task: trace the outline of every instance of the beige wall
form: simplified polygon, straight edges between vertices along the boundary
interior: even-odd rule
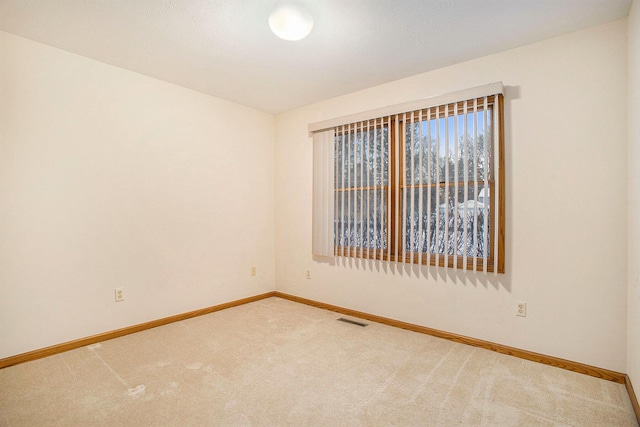
[[[635,0],[628,17],[628,78],[629,88],[628,93],[629,107],[628,111],[629,137],[629,219],[628,296],[628,327],[627,372],[631,379],[637,394],[640,389],[640,0]]]
[[[626,371],[626,263],[627,131],[626,104],[626,21],[624,20],[441,69],[277,115],[276,158],[276,266],[278,290],[299,296],[618,371]],[[507,274],[499,276],[390,265],[353,259],[330,264],[311,258],[311,184],[312,145],[307,130],[308,123],[496,81],[503,81],[507,88],[506,98],[507,214]],[[528,318],[515,317],[515,301],[528,302]],[[305,279],[306,269],[311,270],[312,280]]]
[[[273,290],[274,286],[274,147],[275,123],[274,116],[0,32],[0,358],[134,324]],[[114,288],[124,286],[126,301],[114,303]],[[250,277],[250,266],[257,266],[257,277]]]

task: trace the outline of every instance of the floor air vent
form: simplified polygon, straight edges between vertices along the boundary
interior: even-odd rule
[[[340,321],[363,327],[366,327],[368,324],[345,318],[341,317],[336,320]]]

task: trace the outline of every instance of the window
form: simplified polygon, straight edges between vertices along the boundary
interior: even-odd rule
[[[322,132],[314,131],[314,142],[327,164],[319,165],[314,155],[314,171],[325,169],[325,181],[322,186],[316,183],[318,176],[314,177],[314,253],[318,253],[315,241],[320,233],[329,234],[325,238],[325,255],[344,256],[504,273],[504,154],[502,84],[493,84],[424,101],[390,108],[388,115],[377,115],[373,112],[353,117],[316,125]],[[317,218],[316,209],[318,203],[325,203],[326,218]],[[325,193],[324,202],[317,197],[319,190]],[[318,228],[318,223],[325,223],[325,230]],[[315,134],[323,134],[322,142]]]

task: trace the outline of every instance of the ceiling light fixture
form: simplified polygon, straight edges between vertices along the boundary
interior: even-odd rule
[[[300,40],[307,36],[311,32],[314,23],[313,18],[309,12],[300,4],[294,1],[288,1],[284,2],[277,2],[269,16],[269,26],[274,33],[279,37],[285,40],[295,41]]]

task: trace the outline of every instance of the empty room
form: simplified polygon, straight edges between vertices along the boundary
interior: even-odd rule
[[[0,426],[303,425],[638,426],[640,374],[640,0],[114,0],[0,0]]]

